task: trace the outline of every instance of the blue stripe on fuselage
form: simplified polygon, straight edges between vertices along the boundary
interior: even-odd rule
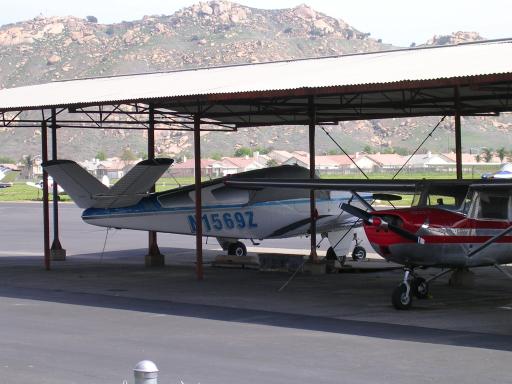
[[[113,208],[88,208],[82,213],[82,218],[89,218],[101,216],[109,216],[133,214],[151,213],[156,212],[195,212],[195,206],[168,208],[163,207],[154,196],[143,198],[137,205],[127,207]],[[221,209],[241,209],[250,207],[269,206],[304,204],[309,204],[309,198],[301,198],[303,199],[283,200],[241,204],[229,204],[207,205],[202,206],[202,210]],[[322,199],[317,199],[316,202],[343,202],[348,201],[352,197],[342,197],[344,198]],[[372,200],[372,196],[362,196],[366,200]]]

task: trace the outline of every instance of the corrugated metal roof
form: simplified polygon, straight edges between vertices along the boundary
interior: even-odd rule
[[[45,107],[113,103],[137,100],[142,101],[146,100],[196,96],[221,95],[303,89],[315,89],[329,87],[360,86],[374,84],[387,84],[408,81],[414,82],[439,79],[448,79],[501,74],[512,75],[512,40],[422,49],[411,49],[334,57],[192,70],[67,81],[0,90],[0,110],[19,110]]]

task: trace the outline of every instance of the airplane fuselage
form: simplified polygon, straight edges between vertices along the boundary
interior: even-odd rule
[[[434,208],[407,208],[382,211],[377,211],[372,214],[398,226],[421,237],[421,243],[406,239],[398,234],[383,227],[365,222],[364,229],[370,243],[381,256],[390,261],[409,266],[429,266],[454,268],[472,267],[508,263],[512,263],[512,236],[504,236],[473,256],[468,256],[472,251],[510,226],[512,222],[507,220],[477,219],[468,217],[463,213]]]
[[[286,198],[286,193],[281,192],[282,197],[278,200],[273,200],[237,203],[234,198],[229,202],[224,202],[208,200],[202,205],[202,235],[223,238],[248,239],[281,238],[306,234],[310,226],[310,203],[309,198]],[[119,208],[90,208],[84,211],[82,217],[86,223],[98,226],[164,232],[180,234],[195,234],[197,226],[193,201],[190,201],[188,190],[174,195],[167,203],[161,199],[165,194],[156,194],[146,197],[134,206]],[[317,227],[318,231],[352,225],[357,219],[341,210],[340,203],[345,202],[350,198],[350,194],[333,198],[325,197],[316,199],[316,207],[318,214]]]

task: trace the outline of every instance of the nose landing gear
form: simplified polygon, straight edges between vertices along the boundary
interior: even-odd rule
[[[415,274],[412,268],[405,268],[403,281],[393,290],[392,297],[392,303],[395,309],[402,310],[411,308],[413,299],[412,300],[412,295],[419,299],[425,299],[429,297],[429,285],[427,280]]]

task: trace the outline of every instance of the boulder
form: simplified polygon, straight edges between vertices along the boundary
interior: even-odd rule
[[[43,29],[44,32],[46,33],[55,35],[60,34],[63,32],[65,27],[63,23],[58,22],[56,23],[47,24]]]
[[[313,31],[320,35],[326,35],[334,32],[334,28],[330,25],[324,20],[322,19],[318,19],[313,22]]]
[[[317,15],[315,11],[307,5],[305,4],[301,4],[294,9],[293,12],[294,15],[304,20],[310,20],[315,19]]]
[[[60,62],[62,58],[58,55],[54,54],[49,57],[48,57],[47,61],[47,65],[54,65]]]

